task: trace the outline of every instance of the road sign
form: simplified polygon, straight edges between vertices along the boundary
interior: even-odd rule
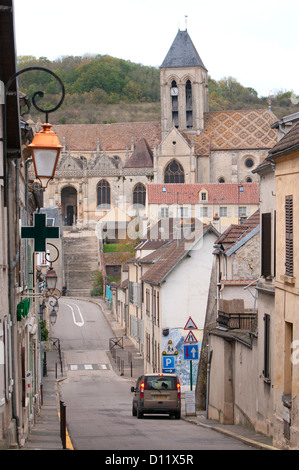
[[[197,360],[199,357],[199,351],[198,344],[188,344],[184,345],[184,359],[187,360]]]
[[[175,373],[175,357],[173,356],[162,356],[162,362],[163,360],[162,367],[163,373]]]
[[[184,328],[185,330],[189,330],[198,329],[196,325],[192,319],[190,316]]]
[[[178,352],[174,346],[171,340],[169,340],[165,350],[162,352],[163,356],[167,356],[178,355]]]
[[[190,331],[184,341],[184,343],[193,344],[197,343],[198,342],[195,336],[192,331]]]

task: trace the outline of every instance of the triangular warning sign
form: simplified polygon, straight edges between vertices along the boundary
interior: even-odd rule
[[[184,343],[186,343],[191,344],[196,343],[198,342],[192,331],[190,331],[184,341]]]
[[[191,317],[190,316],[184,328],[186,330],[190,330],[197,329],[197,327]]]

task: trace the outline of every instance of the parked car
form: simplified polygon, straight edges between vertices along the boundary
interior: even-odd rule
[[[136,383],[136,387],[131,387],[131,392],[135,393],[132,405],[132,414],[138,418],[142,418],[144,414],[168,414],[175,417],[176,419],[180,419],[181,415],[181,392],[179,379],[176,374],[145,374],[139,377]]]

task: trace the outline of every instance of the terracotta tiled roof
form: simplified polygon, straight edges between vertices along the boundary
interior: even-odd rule
[[[143,137],[137,144],[137,145],[131,156],[125,165],[124,168],[149,168],[153,167],[153,155],[151,150],[147,142]]]
[[[141,122],[102,124],[89,124],[57,125],[53,126],[53,129],[57,134],[62,145],[65,137],[66,150],[72,151],[96,151],[97,147],[97,139],[99,138],[101,150],[122,150],[131,149],[133,137],[135,145],[144,137],[151,148],[161,143],[161,127],[160,122],[154,122]]]
[[[260,224],[260,211],[259,209],[242,224],[237,225],[233,224],[225,230],[217,240],[216,239],[215,245],[221,245],[225,252],[229,250],[238,243]],[[219,249],[216,249],[214,253],[219,253]]]
[[[296,150],[299,146],[299,123],[295,124],[288,133],[269,151],[269,155],[267,158],[267,160],[280,155],[283,154],[291,152],[292,150]]]
[[[147,186],[148,204],[188,204],[205,203],[205,201],[200,201],[199,196],[199,192],[204,189],[207,191],[207,203],[219,203],[220,200],[222,204],[259,204],[259,192],[257,183],[245,183],[241,185],[237,183],[209,183],[205,184],[148,184]],[[239,191],[241,186],[243,187],[243,192]],[[166,191],[162,190],[166,187]]]
[[[277,142],[277,131],[271,128],[272,124],[277,121],[276,115],[267,110],[262,109],[258,110],[249,110],[231,111],[211,112],[205,114],[205,130],[198,136],[194,138],[195,147],[197,155],[209,155],[211,150],[240,149],[247,149],[272,148]]]

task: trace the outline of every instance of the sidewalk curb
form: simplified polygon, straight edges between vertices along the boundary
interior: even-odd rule
[[[277,448],[269,445],[258,442],[235,433],[217,426],[211,425],[206,424],[199,421],[195,421],[194,419],[185,417],[186,416],[182,416],[183,420],[191,423],[197,426],[208,428],[228,436],[236,439],[244,443],[252,446],[258,448],[265,450],[281,450]]]

